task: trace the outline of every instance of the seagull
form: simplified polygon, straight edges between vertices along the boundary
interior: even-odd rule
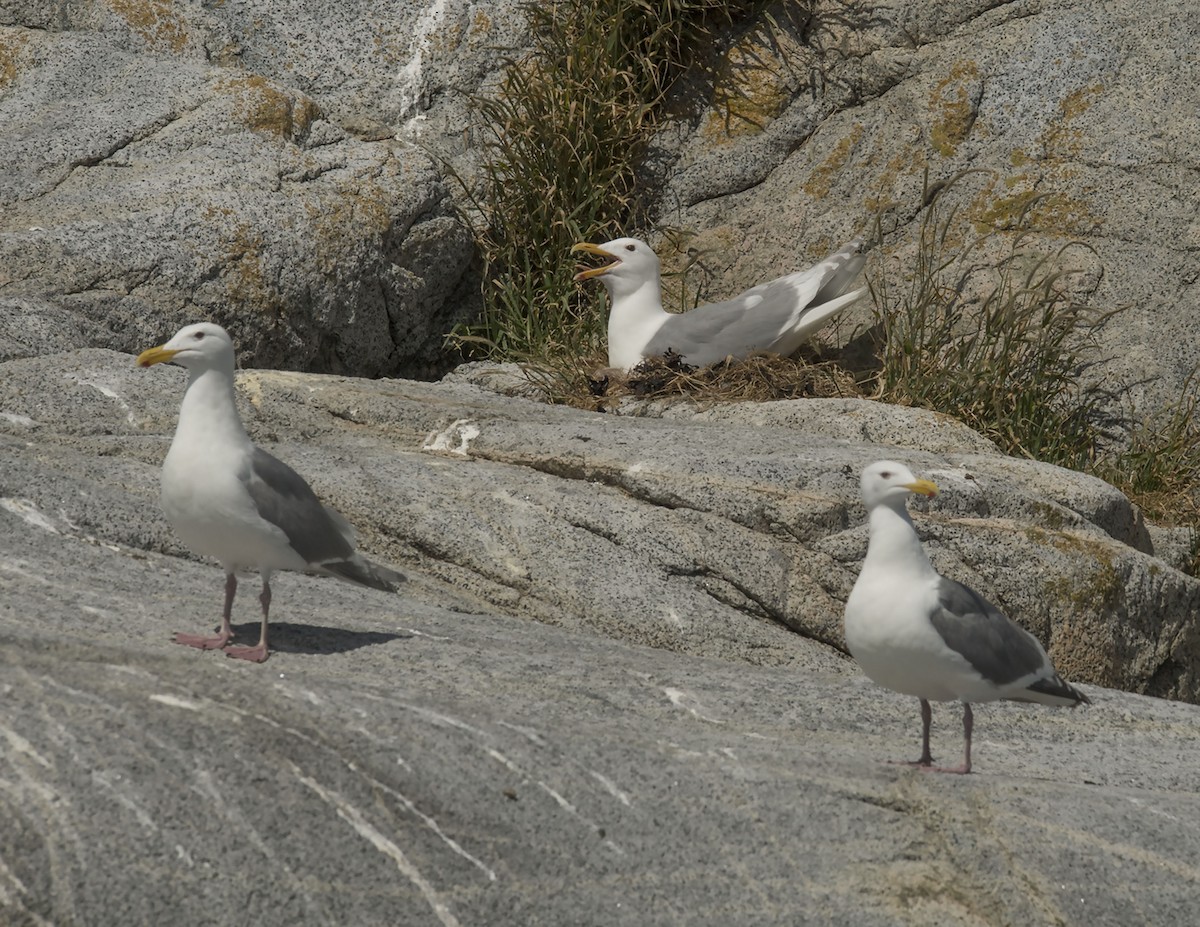
[[[222,629],[214,636],[175,634],[174,642],[199,649],[222,649],[228,657],[261,663],[268,659],[268,620],[271,598],[270,577],[275,570],[318,572],[380,590],[394,591],[405,576],[370,562],[356,552],[354,531],[341,515],[321,503],[305,480],[289,466],[250,442],[236,407],[234,395],[234,348],[229,334],[217,324],[199,323],[183,327],[169,342],[142,352],[135,362],[144,368],[168,361],[182,366],[190,372],[176,431],[161,472],[161,505],[176,534],[194,551],[219,561],[226,574]],[[236,571],[257,567],[262,577],[260,642],[250,647],[232,646],[231,610],[237,587]]]
[[[613,262],[578,272],[574,280],[600,279],[610,294],[611,308],[608,324],[609,365],[627,372],[645,359],[672,351],[687,364],[701,368],[731,357],[742,358],[759,350],[789,356],[808,338],[867,292],[866,286],[846,293],[865,261],[862,240],[852,241],[813,267],[759,285],[727,301],[702,305],[684,313],[668,313],[662,307],[659,258],[645,242],[632,238],[619,238],[601,245],[577,242],[571,250],[600,256]]]
[[[932,482],[918,478],[903,464],[885,460],[866,467],[861,476],[861,490],[870,521],[867,557],[845,606],[845,638],[851,653],[867,676],[879,685],[919,699],[923,726],[921,758],[911,765],[935,771],[964,774],[971,772],[972,703],[1004,699],[1070,707],[1091,701],[1059,676],[1039,641],[968,586],[937,574],[924,551],[904,503],[912,492],[933,498],[939,490]],[[962,701],[965,748],[963,765],[951,768],[934,767],[930,751],[931,701]]]

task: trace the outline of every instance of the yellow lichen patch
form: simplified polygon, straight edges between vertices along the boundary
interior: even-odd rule
[[[410,56],[412,39],[411,33],[406,33],[396,28],[389,22],[381,22],[373,38],[374,55],[377,60],[392,66],[399,66],[406,62]]]
[[[978,66],[973,61],[959,62],[952,68],[949,75],[934,87],[930,100],[930,110],[934,115],[934,120],[930,127],[930,141],[936,151],[944,157],[951,157],[969,134],[975,120],[978,93],[980,86]]]
[[[18,63],[21,51],[28,41],[28,33],[22,30],[8,29],[0,29],[0,89],[14,81],[18,73]]]
[[[902,178],[920,178],[928,164],[928,157],[924,147],[906,144],[888,160],[876,182],[876,192],[867,196],[863,201],[867,210],[875,214],[881,214],[901,204],[903,197],[897,192]]]
[[[1092,84],[1069,93],[1062,101],[1059,108],[1059,118],[1052,120],[1042,134],[1041,140],[1046,157],[1068,159],[1076,157],[1081,150],[1085,136],[1084,131],[1071,125],[1073,121],[1088,110],[1103,94],[1103,84],[1096,82]]]
[[[336,189],[306,202],[305,207],[309,222],[308,228],[314,239],[314,250],[322,273],[334,274],[350,239],[369,239],[386,234],[395,225],[394,196],[390,196],[384,186],[374,180],[360,176],[338,184]]]
[[[457,23],[439,33],[432,33],[428,38],[431,47],[446,53],[456,52],[462,44],[464,39],[464,31],[462,26]]]
[[[493,23],[491,18],[482,10],[478,10],[474,15],[469,32],[472,37],[476,35],[485,35],[491,32],[493,28]]]
[[[717,68],[712,104],[703,131],[709,141],[720,141],[759,133],[780,114],[787,102],[790,94],[781,70],[769,49],[749,41],[734,46],[723,56]]]
[[[1070,172],[1058,166],[1033,164],[1030,170],[1001,178],[994,176],[974,198],[968,212],[974,229],[981,234],[1020,227],[1037,229],[1067,236],[1091,234],[1100,226],[1103,220],[1095,215],[1082,203],[1060,192],[1043,193],[1046,178],[1061,182],[1069,179]]]
[[[287,92],[265,78],[257,75],[244,74],[226,78],[218,82],[215,89],[219,92],[235,96],[235,117],[249,129],[268,133],[290,140],[306,133],[312,122],[321,115],[319,107],[312,99]]]
[[[813,197],[820,198],[828,195],[835,181],[847,164],[855,147],[864,134],[864,127],[857,123],[836,143],[832,152],[815,168],[803,186],[804,191]]]
[[[380,184],[368,179],[358,179],[352,188],[344,188],[339,190],[345,205],[342,210],[349,210],[344,219],[363,232],[373,235],[381,235],[390,229],[394,222],[393,199]]]
[[[1060,104],[1059,115],[1043,132],[1039,140],[1042,155],[1040,159],[1023,149],[1013,149],[1008,160],[1017,171],[1000,179],[994,178],[976,197],[969,211],[975,229],[981,233],[1022,226],[1067,236],[1080,236],[1092,234],[1103,225],[1103,218],[1096,215],[1084,202],[1061,191],[1068,189],[1079,191],[1081,172],[1075,161],[1084,142],[1084,133],[1071,126],[1071,122],[1093,105],[1103,88],[1097,83],[1068,94]],[[1085,194],[1093,189],[1085,186],[1081,190]]]
[[[1015,228],[1034,202],[1038,199],[1039,194],[1033,190],[1023,190],[1004,196],[993,196],[994,190],[989,190],[980,194],[976,199],[976,208],[972,209],[973,224],[979,233],[1001,229]],[[1005,183],[1006,187],[1012,178],[1006,178]]]
[[[1089,109],[1100,97],[1103,91],[1103,87],[1098,81],[1086,87],[1080,88],[1068,94],[1061,104],[1062,119],[1067,120],[1073,119]]]
[[[965,212],[975,232],[985,234],[1021,228],[1048,232],[1069,237],[1093,233],[1103,222],[1083,204],[1058,190],[1075,176],[1074,167],[1058,162],[1034,161],[1018,150],[1012,157],[1026,168],[1022,171],[1007,175],[993,173],[973,197]]]
[[[261,255],[265,240],[262,231],[245,224],[239,224],[226,243],[224,258],[226,267],[225,280],[230,299],[235,305],[256,311],[261,314],[278,317],[283,314],[284,303],[277,290],[268,279]]]
[[[173,10],[170,0],[106,0],[109,8],[152,48],[179,53],[186,47],[188,38],[187,21]]]

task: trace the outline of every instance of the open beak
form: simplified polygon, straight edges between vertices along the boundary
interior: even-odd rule
[[[905,485],[904,487],[912,492],[929,497],[933,497],[937,495],[939,491],[936,485],[929,481],[922,479],[918,479],[911,483]]]
[[[608,272],[621,263],[619,258],[599,246],[589,243],[577,243],[571,249],[571,253],[584,252],[600,256],[614,262],[598,267],[585,269],[576,274],[573,279],[577,282],[600,276]]]
[[[138,366],[145,368],[161,363],[170,362],[180,351],[167,349],[164,345],[144,350],[137,358],[136,362]]]

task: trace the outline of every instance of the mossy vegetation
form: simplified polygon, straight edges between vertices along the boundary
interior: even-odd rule
[[[1109,558],[1101,557],[1095,571],[1085,576],[1062,576],[1046,581],[1044,588],[1048,599],[1079,615],[1096,614],[1112,614],[1118,609],[1124,597],[1124,580]]]

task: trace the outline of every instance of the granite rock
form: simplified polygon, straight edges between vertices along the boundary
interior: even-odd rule
[[[195,560],[175,541],[157,506],[157,472],[174,424],[184,373],[174,368],[135,369],[132,356],[92,349],[0,364],[0,919],[7,923],[397,923],[438,925],[819,923],[844,925],[1189,922],[1200,877],[1200,708],[1085,684],[1094,704],[1069,712],[1003,703],[978,708],[974,776],[946,778],[883,762],[916,755],[919,724],[915,702],[872,687],[840,651],[839,612],[866,544],[855,470],[876,456],[902,457],[944,490],[915,520],[940,568],[985,590],[1046,641],[1070,678],[1195,699],[1195,582],[1156,559],[1128,504],[1098,481],[1004,458],[963,427],[910,410],[818,401],[658,415],[597,415],[510,398],[469,386],[245,370],[238,379],[243,414],[255,438],[295,466],[359,528],[363,549],[411,577],[396,596],[297,573],[276,577],[272,659],[256,666],[174,646],[169,633],[215,624],[221,601],[221,570]],[[934,755],[950,760],[961,750],[958,710],[935,708]],[[252,578],[235,605],[234,629],[247,638],[258,630]]]

